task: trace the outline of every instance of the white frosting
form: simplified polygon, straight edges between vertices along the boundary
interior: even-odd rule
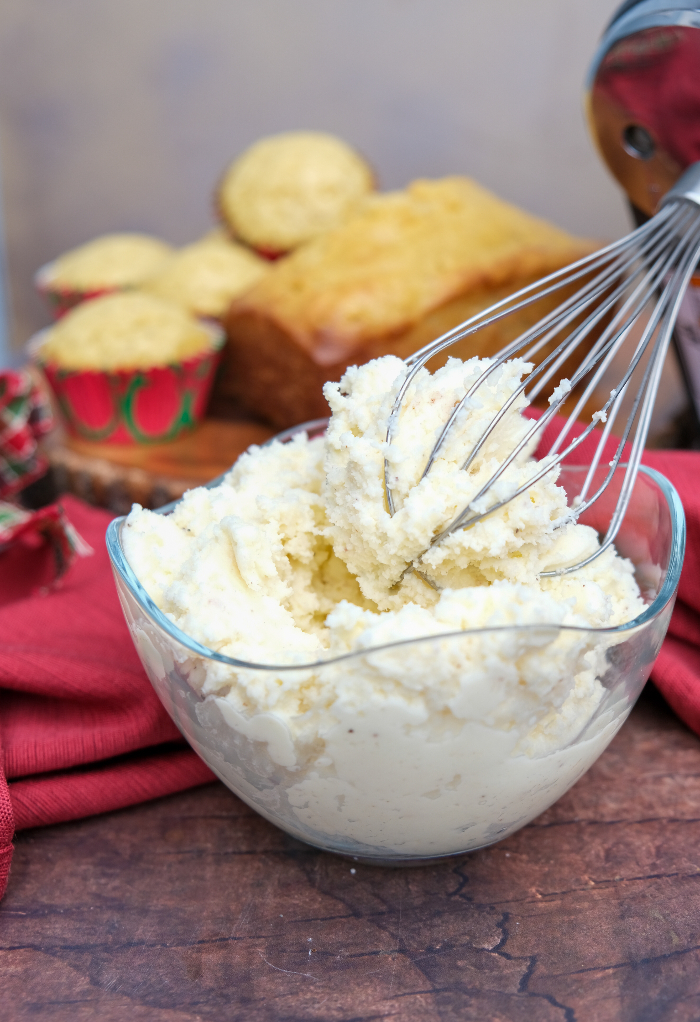
[[[577,562],[598,548],[595,531],[569,521],[565,492],[556,484],[556,469],[471,528],[458,530],[423,554],[433,538],[469,503],[479,512],[510,495],[532,477],[534,436],[488,494],[473,504],[485,481],[533,425],[519,414],[520,397],[466,471],[461,467],[484,428],[530,368],[521,362],[505,363],[469,402],[425,478],[420,479],[429,453],[453,407],[486,363],[453,360],[432,376],[423,369],[410,387],[391,447],[385,445],[386,420],[406,367],[391,356],[348,370],[340,384],[325,385],[333,414],[326,437],[250,448],[217,488],[190,490],[169,517],[134,508],[122,530],[126,556],[152,598],[179,628],[209,648],[252,664],[300,665],[291,670],[242,668],[191,658],[177,668],[204,699],[198,714],[218,743],[212,766],[254,806],[304,839],[361,854],[436,855],[477,847],[511,831],[546,808],[581,775],[611,738],[622,718],[608,709],[600,681],[610,640],[585,630],[613,626],[633,619],[644,607],[630,565],[610,549],[572,575],[541,579],[540,572]],[[390,516],[383,496],[383,454],[387,453],[396,512]],[[157,681],[168,672],[148,655],[149,672]],[[431,584],[404,569],[423,553],[419,567]],[[244,760],[229,755],[235,744]]]

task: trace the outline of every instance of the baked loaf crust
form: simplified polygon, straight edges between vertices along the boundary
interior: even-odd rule
[[[338,380],[347,366],[389,353],[404,357],[480,310],[534,280],[581,257],[595,247],[503,201],[468,178],[452,177],[436,181],[418,180],[404,191],[373,196],[354,218],[293,253],[231,307],[225,322],[228,340],[216,395],[216,411],[220,415],[228,402],[251,411],[281,428],[329,413],[321,388],[326,380]],[[493,354],[562,300],[559,293],[455,345],[429,368],[434,369],[451,354],[463,358]]]

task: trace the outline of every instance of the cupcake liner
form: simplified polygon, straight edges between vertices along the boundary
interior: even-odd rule
[[[203,418],[224,340],[223,330],[207,322],[214,341],[210,349],[183,362],[145,369],[103,371],[89,370],[69,370],[41,360],[41,348],[46,332],[42,331],[29,342],[28,350],[43,372],[51,386],[70,432],[81,439],[103,444],[138,444],[167,442],[193,427]]]
[[[85,301],[107,294],[122,290],[123,288],[109,286],[87,290],[83,290],[61,286],[52,281],[55,263],[51,262],[41,267],[34,276],[34,283],[37,290],[47,302],[54,318],[58,320],[75,306]]]
[[[280,251],[248,245],[249,248],[262,258],[270,262],[274,262],[289,254],[289,250]]]

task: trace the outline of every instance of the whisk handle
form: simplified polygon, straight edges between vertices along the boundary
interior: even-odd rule
[[[700,205],[700,160],[687,168],[678,180],[669,190],[660,202],[660,208],[673,200],[684,199]]]

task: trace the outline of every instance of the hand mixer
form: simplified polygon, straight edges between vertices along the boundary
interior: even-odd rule
[[[463,338],[560,290],[568,294],[560,305],[496,355],[453,410],[429,456],[422,475],[426,476],[465,406],[504,361],[517,356],[529,361],[564,332],[565,336],[533,369],[495,416],[472,449],[462,468],[467,471],[495,428],[522,393],[531,401],[557,380],[560,367],[587,341],[594,339],[572,376],[553,387],[547,409],[464,509],[431,541],[430,548],[455,531],[470,527],[528,489],[578,447],[600,423],[603,427],[584,485],[572,504],[569,521],[590,507],[610,485],[636,420],[636,428],[621,488],[608,529],[596,553],[578,563],[543,575],[553,576],[572,572],[590,562],[613,543],[628,507],[649,428],[664,361],[686,289],[700,259],[700,0],[628,0],[617,12],[605,34],[590,72],[587,100],[590,127],[604,157],[629,196],[639,220],[651,217],[630,235],[512,295],[449,331],[406,359],[407,370],[388,418],[386,440],[389,445],[395,436],[402,404],[414,377],[429,359]],[[580,395],[545,459],[534,464],[531,479],[505,499],[479,510],[489,491],[534,436],[558,412],[576,386]],[[636,326],[641,332],[628,367],[582,433],[571,437],[577,419]],[[615,453],[601,484],[595,486],[596,472],[625,395],[633,382],[638,387]],[[388,459],[384,459],[384,486],[389,514],[395,514]],[[419,565],[428,548],[405,569],[399,581],[412,571],[436,589]]]

